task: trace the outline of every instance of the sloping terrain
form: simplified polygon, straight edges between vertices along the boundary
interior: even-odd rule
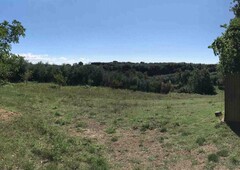
[[[216,96],[209,96],[173,93],[166,95],[130,91],[126,90],[113,90],[108,88],[86,87],[59,87],[52,84],[15,84],[7,86],[0,87],[0,108],[4,108],[21,114],[10,121],[0,121],[0,169],[77,169],[237,169],[240,162],[240,156],[238,151],[240,147],[239,138],[228,126],[215,117],[214,112],[223,109],[223,92],[219,91]]]

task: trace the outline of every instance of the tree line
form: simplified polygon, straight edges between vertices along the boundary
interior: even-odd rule
[[[69,64],[57,65],[45,63],[41,63],[33,64],[26,61],[20,56],[12,55],[4,60],[0,60],[0,65],[4,65],[0,68],[8,68],[3,71],[1,69],[1,75],[0,80],[3,82],[14,82],[29,81],[45,83],[54,82],[62,86],[68,85],[75,86],[80,85],[97,86],[101,86],[122,89],[138,90],[139,91],[161,93],[167,94],[171,91],[180,92],[206,94],[215,94],[214,85],[220,85],[221,83],[220,79],[217,73],[216,65],[193,64],[183,63],[136,63],[124,62],[96,63],[84,64],[80,62],[72,65]]]
[[[163,93],[166,94],[171,91],[180,92],[204,94],[215,94],[214,86],[221,86],[223,83],[221,76],[217,72],[217,66],[215,65],[196,64],[186,63],[148,63],[140,62],[142,63],[119,62],[116,61],[108,63],[96,63],[84,64],[80,62],[72,65],[69,64],[57,65],[40,62],[36,64],[29,63],[22,57],[11,53],[11,43],[19,43],[19,38],[25,36],[25,29],[20,22],[15,20],[11,23],[5,21],[0,24],[0,84],[3,84],[7,82],[20,82],[25,81],[46,82],[54,82],[62,86],[67,85],[75,86],[78,85],[101,86],[114,88],[135,90],[147,92]]]

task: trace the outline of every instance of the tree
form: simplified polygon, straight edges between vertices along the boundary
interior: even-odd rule
[[[61,86],[65,86],[67,83],[67,79],[68,78],[64,77],[62,73],[57,73],[59,74],[54,75],[55,83]]]
[[[219,56],[220,61],[219,66],[220,70],[223,74],[223,75],[235,73],[240,73],[240,22],[240,0],[233,0],[233,6],[231,9],[233,12],[235,16],[232,20],[231,18],[229,25],[225,24],[220,26],[225,29],[225,32],[219,37],[214,41],[210,47],[211,48],[213,49],[215,55]]]
[[[25,29],[21,24],[19,21],[14,20],[10,25],[9,22],[5,21],[1,23],[0,24],[0,81],[17,81],[21,80],[21,75],[24,74],[25,70],[25,63],[26,63],[22,57],[15,55],[10,53],[11,49],[11,43],[18,43],[21,36],[25,37]]]
[[[5,53],[9,53],[11,49],[11,43],[19,43],[19,39],[22,35],[24,38],[25,34],[25,29],[21,24],[19,21],[14,20],[11,25],[9,22],[5,21],[1,23],[0,24],[0,54]]]
[[[192,74],[189,79],[188,85],[190,90],[190,92],[201,94],[206,94],[211,95],[215,94],[215,90],[209,74],[208,70],[205,69],[201,70],[196,69]]]

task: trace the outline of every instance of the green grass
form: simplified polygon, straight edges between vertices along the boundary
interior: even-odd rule
[[[102,143],[85,136],[69,134],[69,129],[84,129],[88,128],[88,124],[85,120],[91,119],[104,126],[104,131],[112,144],[121,141],[121,136],[117,134],[119,130],[140,132],[143,141],[143,145],[150,131],[156,131],[156,136],[151,140],[159,142],[165,155],[161,169],[170,169],[178,162],[186,160],[190,160],[194,165],[198,165],[194,157],[200,154],[204,159],[206,163],[205,168],[207,169],[212,166],[209,162],[215,162],[215,156],[210,156],[214,152],[204,149],[208,147],[215,147],[214,154],[219,160],[218,165],[233,169],[239,165],[240,155],[238,151],[240,147],[239,137],[234,134],[225,124],[220,124],[214,113],[217,110],[223,110],[223,92],[219,91],[217,96],[207,96],[191,94],[179,94],[173,93],[166,95],[130,91],[126,90],[114,90],[109,88],[91,87],[71,87],[51,88],[55,86],[51,84],[38,84],[31,83],[27,84],[12,84],[0,87],[0,108],[15,112],[21,113],[21,116],[17,117],[11,121],[0,121],[0,169],[109,169],[116,169],[125,165],[117,165],[109,160],[108,155],[111,154],[107,146]],[[152,169],[154,166],[154,162],[158,159],[155,155],[151,155],[146,159],[148,167],[139,166],[139,167]],[[143,163],[137,158],[131,160],[139,160],[139,164]],[[147,151],[149,148],[142,147]]]

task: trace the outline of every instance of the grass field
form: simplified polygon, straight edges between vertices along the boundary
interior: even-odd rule
[[[223,92],[219,91],[216,96],[205,96],[189,94],[179,94],[173,93],[166,95],[130,91],[126,90],[114,90],[109,88],[89,87],[59,87],[52,84],[40,84],[30,83],[28,84],[11,84],[0,87],[0,169],[91,169],[95,170],[114,169],[236,169],[240,164],[240,146],[239,137],[225,124],[215,117],[214,112],[223,109]]]

